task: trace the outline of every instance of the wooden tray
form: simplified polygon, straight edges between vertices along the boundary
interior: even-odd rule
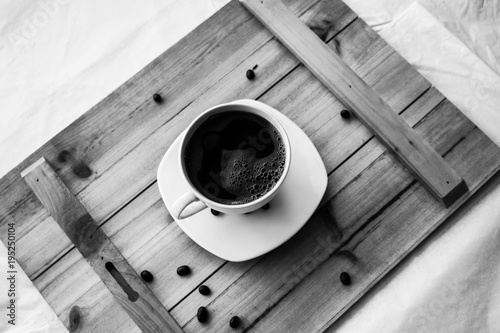
[[[469,192],[448,209],[438,202],[358,120],[340,118],[340,112],[344,107],[292,54],[237,1],[231,2],[37,151],[0,181],[0,236],[5,244],[8,223],[16,223],[17,260],[64,324],[77,332],[140,332],[139,328],[118,303],[98,276],[40,202],[19,173],[43,156],[136,271],[150,270],[156,279],[148,287],[186,332],[233,332],[227,322],[235,314],[244,320],[239,330],[255,332],[322,332],[490,178],[500,168],[500,150],[477,128],[361,20],[340,0],[289,0],[284,3],[320,37],[419,134],[435,149],[466,182]],[[208,107],[240,98],[256,98],[283,112],[303,129],[319,150],[329,173],[329,185],[321,207],[299,233],[284,245],[264,256],[242,263],[226,262],[206,252],[190,240],[172,220],[161,200],[155,177],[157,167],[165,151],[191,120]],[[202,305],[208,308],[211,320],[203,325],[196,320],[196,309]],[[77,327],[70,325],[69,312],[77,305],[82,317]],[[176,268],[184,263],[192,267],[192,275],[177,277]],[[339,273],[349,272],[353,283],[346,287],[339,282]],[[211,287],[212,294],[204,297],[196,289],[202,283]],[[248,80],[244,73],[255,66],[256,79]],[[157,104],[152,98],[153,93],[160,93],[164,100]]]

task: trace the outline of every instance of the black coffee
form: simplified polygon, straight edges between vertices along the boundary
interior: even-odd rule
[[[281,177],[285,164],[285,149],[281,135],[275,127],[265,119],[252,113],[241,111],[227,111],[209,117],[194,133],[187,143],[184,155],[185,165],[188,177],[197,190],[211,200],[224,204],[234,205],[250,202],[263,196],[272,189]]]

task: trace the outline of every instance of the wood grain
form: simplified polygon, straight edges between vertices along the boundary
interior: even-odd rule
[[[120,252],[88,213],[83,206],[74,196],[64,184],[43,157],[25,170],[21,174],[35,194],[71,240],[78,250],[89,263],[100,278],[137,325],[144,332],[158,333],[163,332],[182,333],[183,331],[130,265],[123,257]],[[70,311],[71,324],[70,328],[75,331],[75,313]],[[79,310],[77,324],[79,324],[82,314]]]
[[[405,122],[401,120],[385,101],[329,48],[279,0],[239,0],[251,12],[324,84],[329,88],[340,101],[350,108],[363,123],[426,185],[432,194],[442,201],[445,206],[449,206],[467,191],[467,186],[457,172],[451,168],[435,150],[418,136]]]

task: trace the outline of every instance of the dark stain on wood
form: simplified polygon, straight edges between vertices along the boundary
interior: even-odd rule
[[[71,157],[71,153],[69,151],[65,150],[63,150],[58,156],[57,160],[61,163],[65,163],[69,161]]]
[[[73,167],[72,169],[75,175],[80,178],[88,178],[92,173],[91,169],[86,165],[83,163],[79,163],[79,164]]]
[[[80,307],[75,305],[71,309],[69,313],[69,327],[68,329],[70,333],[76,332],[81,327],[82,319],[82,313]]]
[[[71,226],[63,227],[63,229],[71,240],[82,254],[86,258],[95,253],[102,247],[106,239],[106,237],[100,229],[98,229],[98,225],[88,213],[87,213],[76,220]]]

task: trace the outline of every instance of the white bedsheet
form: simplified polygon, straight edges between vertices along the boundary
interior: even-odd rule
[[[228,0],[147,0],[143,1],[49,0],[1,0],[0,6],[0,176],[5,174],[40,146],[90,108],[222,6]],[[401,264],[339,320],[330,331],[342,332],[500,332],[499,312],[500,296],[499,232],[500,224],[500,177],[496,177],[495,182],[488,185],[477,201],[437,230]],[[500,2],[496,0],[400,0],[344,0],[357,13],[494,141],[500,145],[500,26],[497,21],[500,11]],[[17,317],[16,326],[7,325],[6,248],[0,244],[0,332],[66,332],[64,327],[25,275],[18,273]]]

